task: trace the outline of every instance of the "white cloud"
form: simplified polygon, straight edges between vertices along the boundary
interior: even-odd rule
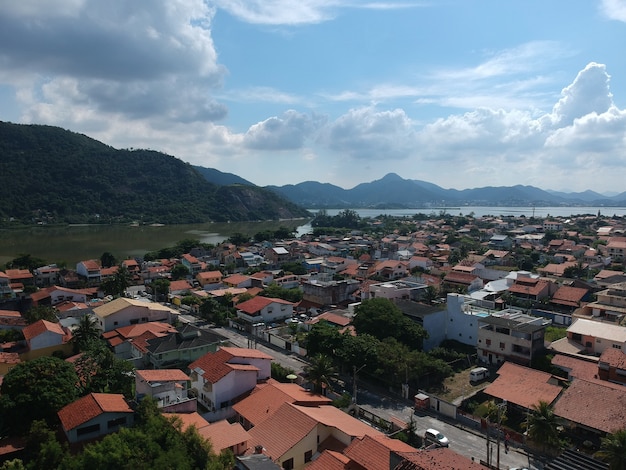
[[[315,131],[323,124],[324,119],[317,116],[311,116],[300,113],[293,110],[289,110],[284,113],[282,117],[273,117],[269,118],[264,121],[251,126],[244,136],[244,145],[249,148],[263,150],[277,150],[300,149],[311,135]]]
[[[601,9],[606,16],[611,19],[623,22],[626,22],[626,2],[623,0],[601,0]]]

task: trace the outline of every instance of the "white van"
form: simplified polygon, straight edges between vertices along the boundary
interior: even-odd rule
[[[469,380],[470,378],[470,382],[478,382],[483,380],[489,377],[490,374],[488,369],[484,367],[479,367],[471,370]]]

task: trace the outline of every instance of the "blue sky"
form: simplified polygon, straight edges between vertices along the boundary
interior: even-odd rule
[[[165,152],[190,163],[233,173],[261,186],[294,184],[311,179],[347,188],[378,179],[389,172],[455,189],[522,184],[548,189],[574,191],[591,189],[608,195],[626,190],[626,0],[567,1],[501,0],[360,1],[324,0],[173,0],[153,1],[47,0],[43,9],[39,0],[0,3],[0,121],[54,125],[91,136],[117,148],[148,148]]]

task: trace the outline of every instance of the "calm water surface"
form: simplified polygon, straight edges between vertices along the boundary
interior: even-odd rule
[[[138,256],[142,256],[147,252],[175,245],[178,241],[188,238],[198,239],[204,243],[219,244],[234,233],[240,233],[251,236],[266,230],[275,230],[282,225],[295,230],[297,237],[312,231],[310,220],[302,220],[255,222],[158,226],[94,226],[38,227],[16,230],[0,230],[0,266],[21,254],[29,254],[43,259],[50,263],[64,262],[71,268],[80,260],[99,258],[101,254],[108,251],[119,259]],[[452,215],[468,215],[472,213],[477,217],[488,215],[501,216],[524,216],[528,217],[565,216],[600,213],[607,216],[626,216],[626,207],[494,207],[462,206],[421,209],[353,209],[362,217],[375,217],[382,214],[409,217],[417,213],[437,215],[443,211]],[[343,209],[327,209],[328,215],[335,215]]]

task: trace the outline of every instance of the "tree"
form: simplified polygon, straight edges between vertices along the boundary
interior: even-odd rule
[[[532,406],[532,410],[524,424],[527,430],[529,437],[534,441],[541,444],[543,450],[551,449],[560,449],[561,445],[559,435],[557,419],[550,404],[544,401],[540,401]]]
[[[189,269],[184,265],[179,263],[174,266],[171,271],[171,275],[173,280],[176,280],[185,279],[190,273]]]
[[[423,295],[423,299],[427,304],[432,305],[433,301],[438,298],[438,291],[436,287],[432,285],[429,285],[424,291]]]
[[[117,261],[114,255],[111,253],[107,251],[102,254],[100,258],[102,268],[109,268],[116,265]]]
[[[151,285],[153,290],[154,298],[157,301],[163,299],[167,299],[169,293],[170,281],[167,279],[155,279]]]
[[[132,375],[133,367],[131,363],[125,360],[116,358],[112,351],[109,349],[103,341],[92,341],[82,355],[76,360],[75,365],[78,376],[82,394],[83,395],[94,392],[99,393],[120,393],[130,398],[132,397],[132,390],[134,383],[134,379]]]
[[[422,345],[423,339],[429,337],[425,329],[420,325],[405,316],[399,308],[389,300],[384,298],[367,299],[355,308],[355,316],[352,322],[358,334],[368,333],[381,340],[389,337],[394,338],[403,343],[412,349],[421,349]]]
[[[596,452],[595,456],[608,463],[611,470],[626,470],[626,429],[621,429],[601,439],[600,451]]]
[[[45,421],[38,420],[33,422],[29,429],[25,452],[28,457],[28,461],[27,468],[30,470],[62,468],[63,461],[69,457],[69,450],[66,444],[62,445],[57,439],[55,433],[48,426]]]
[[[101,331],[98,325],[97,319],[89,314],[86,314],[80,318],[79,323],[72,331],[73,336],[72,340],[77,351],[86,351],[92,343],[100,338]]]
[[[237,246],[245,245],[245,244],[249,242],[249,237],[239,232],[235,232],[228,238],[229,242]]]
[[[78,398],[78,378],[73,364],[55,357],[41,357],[31,361],[19,363],[12,368],[5,376],[1,387],[0,412],[3,419],[8,420],[21,430],[25,429],[35,420],[42,419],[49,423],[55,422],[57,412],[64,406]]]
[[[314,324],[307,336],[306,345],[307,352],[312,356],[320,354],[335,356],[337,352],[342,346],[344,338],[335,327],[324,321]]]
[[[323,354],[317,354],[311,358],[311,362],[305,369],[308,374],[308,378],[314,385],[314,392],[320,394],[326,394],[324,390],[331,387],[331,380],[337,377],[337,372],[333,364],[331,357]]]
[[[131,275],[125,265],[119,265],[117,270],[113,276],[102,282],[101,287],[105,294],[119,297],[123,296],[126,290],[131,284]]]
[[[25,320],[29,324],[35,323],[40,320],[45,320],[50,322],[57,323],[58,319],[56,314],[57,310],[53,307],[45,305],[39,305],[28,309],[24,315]]]

